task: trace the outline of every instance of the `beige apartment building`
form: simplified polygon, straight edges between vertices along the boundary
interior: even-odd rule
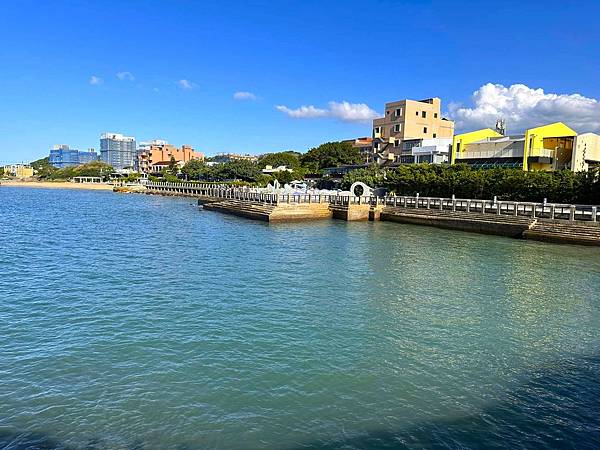
[[[169,166],[171,162],[171,158],[175,159],[179,166],[182,166],[190,160],[204,160],[204,154],[197,152],[189,145],[183,145],[180,149],[170,144],[165,141],[156,140],[146,143],[141,143],[138,153],[138,170],[143,173],[158,173],[164,168]]]
[[[373,124],[373,151],[378,155],[380,160],[389,160],[399,162],[414,162],[413,147],[419,146],[419,141],[426,140],[430,143],[440,140],[439,144],[446,147],[447,139],[452,139],[454,132],[454,122],[443,117],[441,113],[441,99],[436,97],[417,101],[408,99],[385,104],[385,117],[374,119]]]

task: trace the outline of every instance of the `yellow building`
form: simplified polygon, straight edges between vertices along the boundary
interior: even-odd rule
[[[577,133],[562,122],[558,122],[530,129],[523,134],[505,136],[491,129],[485,129],[453,136],[452,163],[463,163],[478,167],[517,167],[526,170],[554,170],[567,169],[576,170],[573,159],[574,144]]]
[[[10,176],[21,179],[28,178],[32,177],[34,173],[34,169],[30,166],[21,164],[14,164],[5,166],[4,167],[4,174]]]

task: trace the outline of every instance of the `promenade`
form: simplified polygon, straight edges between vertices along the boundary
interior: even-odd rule
[[[148,183],[146,192],[150,194],[191,196],[198,198],[198,204],[205,209],[269,222],[282,221],[337,219],[350,221],[371,220],[380,220],[431,226],[450,229],[519,238],[586,245],[600,245],[600,210],[597,206],[473,199],[435,198],[412,196],[361,196],[330,194],[291,194],[256,192],[241,188],[233,188],[222,185],[187,183]]]

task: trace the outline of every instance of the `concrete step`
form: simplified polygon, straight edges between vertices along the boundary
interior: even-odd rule
[[[507,215],[488,214],[476,213],[469,213],[462,211],[457,211],[455,212],[446,210],[428,209],[421,208],[417,209],[413,209],[394,207],[385,207],[381,212],[385,214],[394,214],[406,216],[433,217],[459,219],[457,220],[465,219],[463,220],[490,222],[503,223],[511,223],[528,224],[534,222],[534,219],[528,217]]]

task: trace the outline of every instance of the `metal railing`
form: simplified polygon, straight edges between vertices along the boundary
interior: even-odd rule
[[[248,189],[223,185],[191,183],[169,183],[165,182],[155,183],[151,182],[146,185],[149,190],[186,195],[203,196],[227,200],[264,203],[276,205],[281,204],[297,204],[326,203],[339,206],[363,205],[412,209],[419,209],[482,214],[493,214],[503,216],[528,217],[534,219],[567,220],[572,221],[600,222],[600,207],[591,205],[580,205],[492,200],[407,196],[360,196],[329,194],[289,194],[256,192]]]
[[[371,204],[376,205],[380,204],[390,207],[447,211],[486,214],[505,215],[519,217],[526,217],[534,219],[567,220],[575,221],[600,222],[600,207],[591,205],[580,205],[549,203],[523,202],[495,200],[465,199],[448,198],[395,196],[378,198]]]

